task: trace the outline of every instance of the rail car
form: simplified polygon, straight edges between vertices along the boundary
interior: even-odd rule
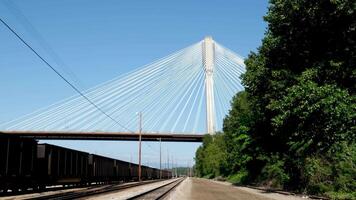
[[[0,135],[0,190],[4,191],[10,188],[14,191],[16,191],[19,189],[23,189],[35,184],[36,182],[35,180],[36,178],[34,173],[37,167],[37,159],[36,155],[37,149],[37,141],[30,139],[22,139],[14,137],[7,137]]]
[[[69,184],[76,184],[85,183],[89,181],[89,170],[90,170],[88,157],[91,155],[88,153],[70,149],[54,145],[44,144],[37,144],[37,169],[35,172],[38,184],[42,188],[50,184],[60,184],[64,185]]]
[[[46,186],[59,185],[88,185],[94,183],[98,184],[118,182],[138,181],[138,170],[139,166],[137,164],[97,155],[49,144],[38,144],[36,140],[24,138],[11,137],[0,135],[0,192],[6,192],[10,189],[11,191],[16,192],[20,190],[24,191],[30,188],[33,190],[43,190]],[[142,180],[154,179],[158,179],[160,170],[146,166],[141,166],[142,171],[141,176]],[[171,173],[170,171],[162,170],[162,178],[171,178]]]
[[[122,182],[134,180],[136,175],[132,173],[135,164],[102,156],[93,154],[90,154],[89,156],[90,178],[92,182],[97,182],[95,181],[104,182],[109,182],[118,181]]]

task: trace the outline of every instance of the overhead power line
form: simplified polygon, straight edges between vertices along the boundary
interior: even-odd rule
[[[16,4],[14,1],[8,0],[3,0],[5,1],[0,1],[10,12],[25,29],[27,33],[29,33],[32,37],[42,48],[53,60],[61,70],[57,68],[61,73],[66,75],[67,79],[71,80],[71,82],[75,84],[79,89],[83,88],[84,84],[66,64],[63,60],[56,52],[52,47],[39,32],[36,27],[35,27],[21,10]],[[52,64],[53,66],[53,61]]]
[[[129,132],[135,133],[121,124],[116,120],[108,114],[98,106],[92,101],[84,94],[74,85],[68,80],[58,71],[48,62],[33,48],[12,28],[2,19],[0,17],[0,20],[16,37],[26,46],[41,60],[53,71],[62,79],[73,89],[81,96],[84,98],[92,105],[98,110],[113,121],[118,125],[126,130],[131,131]]]

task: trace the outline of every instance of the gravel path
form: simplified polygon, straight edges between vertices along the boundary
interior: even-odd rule
[[[260,190],[243,187],[234,186],[228,183],[222,182],[213,181],[205,179],[193,178],[188,178],[175,189],[166,199],[183,200],[183,199],[196,200],[244,200],[299,200],[304,199],[297,196],[280,194],[276,193],[268,193]]]

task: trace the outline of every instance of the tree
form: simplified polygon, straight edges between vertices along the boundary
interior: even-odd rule
[[[204,137],[202,146],[199,147],[196,153],[195,160],[196,164],[195,165],[195,169],[198,176],[203,177],[207,177],[211,178],[216,177],[222,174],[226,164],[226,155],[225,142],[223,138],[223,133],[217,133],[214,135],[207,135]]]
[[[323,85],[319,86],[314,82],[308,79],[313,76],[313,70],[306,70],[301,77],[297,84],[287,89],[287,95],[280,99],[273,102],[269,107],[279,113],[272,120],[272,124],[274,128],[274,133],[287,142],[289,150],[292,151],[293,155],[306,156],[313,154],[326,152],[333,145],[342,141],[346,141],[350,144],[355,143],[356,135],[355,125],[356,117],[356,98],[348,93],[347,90],[341,89],[335,85]]]
[[[355,93],[356,73],[355,61],[356,57],[356,19],[356,0],[322,0],[316,1],[298,0],[271,0],[269,11],[265,19],[268,24],[268,30],[260,48],[257,53],[251,53],[246,61],[247,71],[243,78],[247,93],[251,98],[253,115],[256,116],[254,125],[251,129],[255,139],[266,151],[279,152],[286,152],[290,146],[288,141],[297,131],[285,131],[286,129],[279,129],[280,120],[294,105],[286,106],[287,100],[290,104],[299,101],[290,99],[295,98],[308,94],[302,90],[313,86],[313,91],[321,95],[329,95],[331,91],[337,89],[338,94],[334,93],[338,99],[348,96],[349,106]],[[337,113],[329,112],[328,120],[315,118],[323,113],[322,109],[313,109],[316,113],[308,119],[315,120],[311,125],[323,126],[333,118],[338,119]],[[292,127],[291,122],[295,118],[289,118],[288,124],[291,129],[299,127],[297,132],[307,136],[311,129],[293,121],[296,127]],[[350,138],[355,123],[347,123],[343,129],[345,138]],[[302,109],[312,109],[314,100]],[[316,137],[314,143],[319,143],[318,139],[324,140],[328,138]],[[306,145],[310,141],[306,139],[302,145]],[[354,116],[348,115],[350,120],[354,120]],[[334,106],[329,98],[331,104],[323,108]],[[305,79],[308,73],[310,79]],[[354,108],[349,107],[351,113]],[[340,120],[339,125],[345,122]],[[323,92],[319,90],[329,90]],[[303,81],[312,81],[307,83]]]
[[[249,131],[251,126],[252,118],[252,114],[250,109],[250,105],[248,101],[248,97],[246,92],[240,92],[235,95],[231,103],[231,109],[228,114],[224,120],[223,128],[225,135],[225,139],[227,155],[227,163],[229,163],[227,166],[226,172],[230,174],[235,173],[245,168],[246,164],[252,159],[252,154],[250,150],[251,139]]]
[[[247,71],[242,76],[245,91],[239,93],[233,98],[228,116],[224,119],[223,134],[218,135],[218,139],[210,138],[198,149],[196,157],[197,167],[205,174],[221,174],[231,177],[241,184],[242,176],[249,183],[263,184],[276,187],[281,187],[310,193],[327,195],[333,198],[337,198],[344,194],[348,198],[356,198],[355,188],[356,132],[356,36],[356,0],[320,0],[316,1],[300,0],[271,0],[268,12],[264,19],[268,24],[268,28],[262,43],[257,52],[251,52],[245,62]],[[222,170],[221,166],[225,166],[226,170]]]
[[[321,0],[317,1],[297,0],[271,0],[269,10],[264,19],[268,24],[268,29],[257,53],[251,53],[246,61],[247,71],[243,76],[243,80],[250,102],[253,121],[249,130],[255,146],[261,147],[266,156],[271,158],[275,155],[284,160],[283,165],[277,166],[290,174],[287,185],[291,185],[304,187],[303,181],[309,160],[319,160],[315,166],[332,164],[339,166],[331,158],[323,156],[341,144],[355,145],[356,120],[355,111],[356,67],[355,68],[356,51],[356,0]],[[340,148],[335,154],[346,154],[343,150],[349,148]],[[267,168],[271,159],[266,159]],[[344,171],[338,168],[338,172]],[[334,174],[335,177],[342,174]],[[324,176],[327,180],[329,176]]]

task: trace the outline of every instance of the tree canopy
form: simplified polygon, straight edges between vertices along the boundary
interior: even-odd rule
[[[356,84],[356,0],[321,0],[317,1],[297,0],[270,0],[268,12],[264,18],[269,26],[257,52],[251,52],[245,62],[247,70],[242,76],[245,91],[239,93],[233,98],[228,116],[224,119],[223,132],[209,139],[197,150],[196,165],[199,175],[222,176],[239,183],[258,184],[289,189],[341,198],[344,193],[356,199],[356,163],[355,141],[356,137],[356,98],[355,94]]]

